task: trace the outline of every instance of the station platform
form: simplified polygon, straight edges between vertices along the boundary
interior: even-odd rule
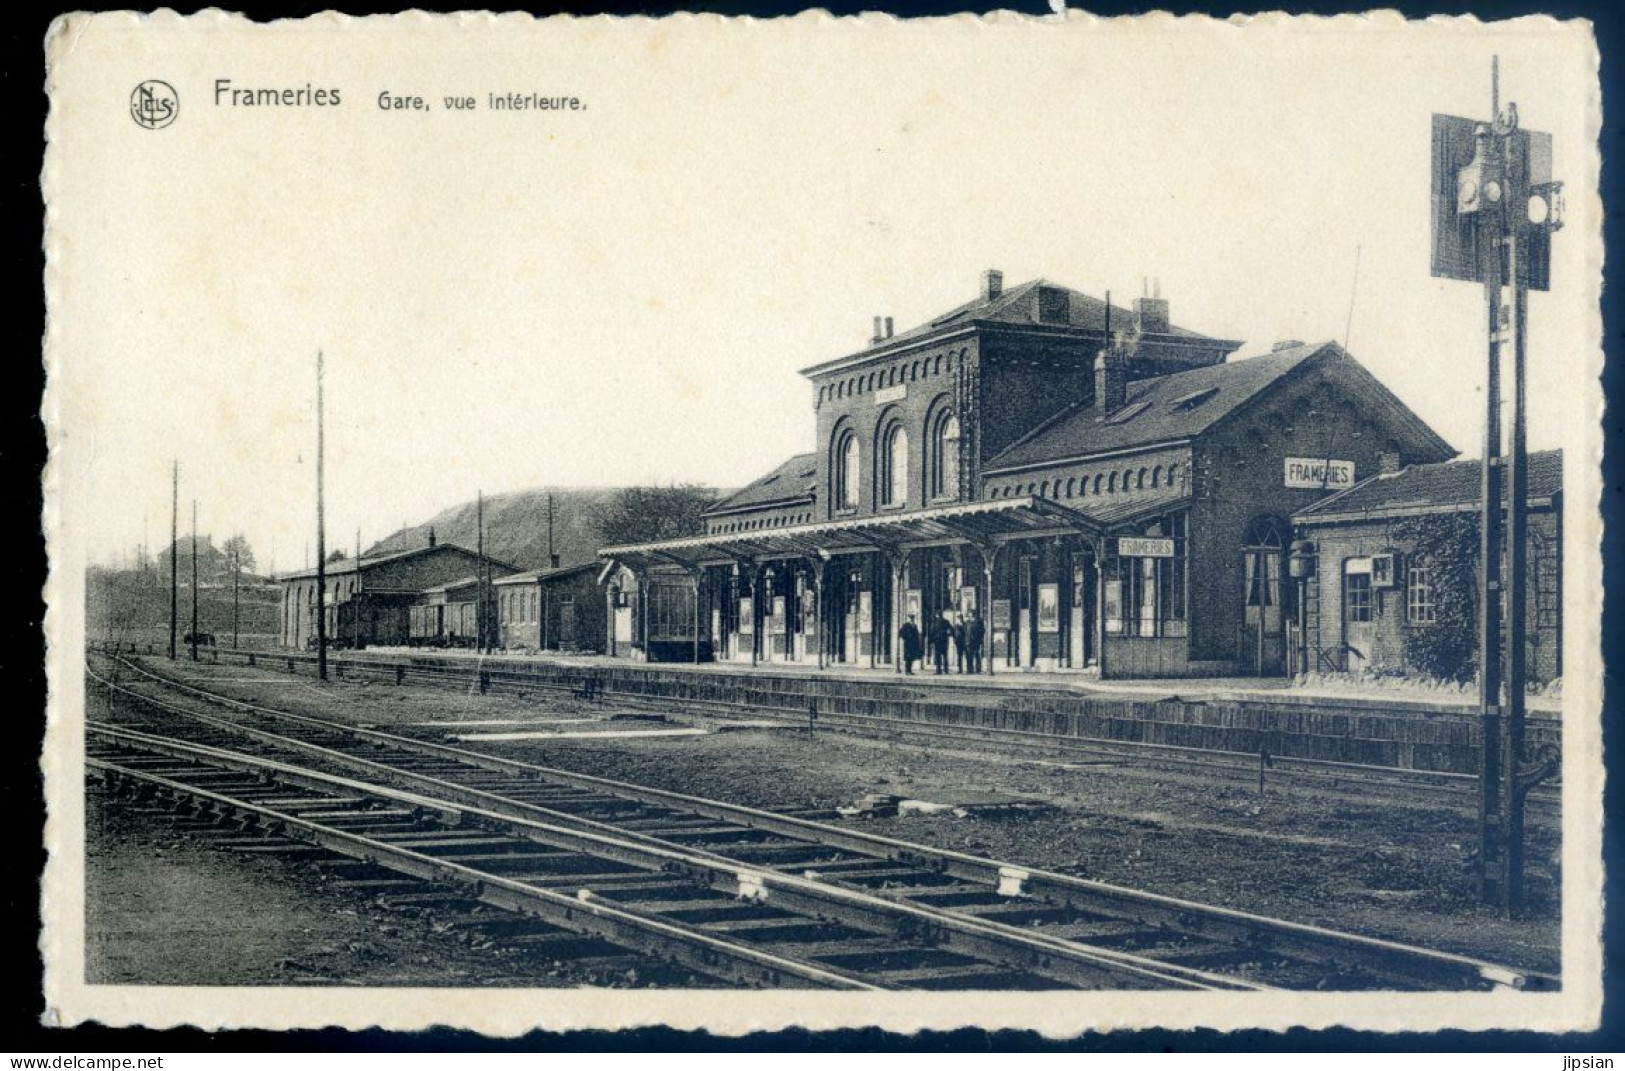
[[[974,675],[951,672],[942,675],[918,667],[912,676],[888,667],[832,665],[821,668],[793,662],[765,662],[754,666],[730,662],[647,662],[590,655],[498,651],[483,655],[467,650],[382,647],[366,649],[365,656],[455,659],[493,667],[534,665],[589,670],[614,668],[748,680],[777,679],[907,685],[941,690],[943,696],[995,693],[1055,694],[1146,702],[1241,702],[1288,706],[1427,711],[1456,713],[1477,710],[1477,699],[1469,692],[1453,692],[1443,689],[1359,688],[1354,686],[1318,687],[1287,678],[1231,677],[1201,678],[1149,678],[1103,681],[1089,672],[1072,670],[1008,670]],[[1555,715],[1561,710],[1561,699],[1549,696],[1530,696],[1526,705],[1531,712]]]

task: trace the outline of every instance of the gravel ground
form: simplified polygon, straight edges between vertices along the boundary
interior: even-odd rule
[[[86,981],[92,984],[195,985],[498,986],[545,988],[693,983],[691,978],[614,962],[595,967],[501,948],[471,926],[447,925],[443,913],[385,904],[341,887],[324,867],[292,864],[287,856],[249,854],[210,847],[207,838],[179,831],[166,816],[130,812],[93,791],[87,808]]]
[[[1274,775],[1262,799],[1255,786],[1220,776],[1139,768],[1129,763],[1056,762],[865,739],[844,734],[766,728],[701,735],[467,743],[502,755],[763,808],[830,808],[851,804],[870,793],[952,804],[1017,798],[1035,805],[1006,816],[939,814],[848,819],[875,832],[1207,903],[1472,955],[1525,969],[1555,972],[1559,964],[1558,904],[1551,860],[1559,843],[1555,817],[1532,817],[1530,825],[1530,911],[1524,920],[1507,920],[1474,902],[1470,871],[1477,819],[1469,792],[1449,800],[1291,786],[1289,774]],[[186,665],[177,671],[205,686],[286,709],[402,728],[429,721],[591,717],[618,731],[640,727],[611,701],[589,704],[550,695],[477,694],[471,690],[354,682],[317,683],[264,670]],[[512,726],[467,726],[467,731],[512,731]],[[458,730],[417,726],[412,731],[447,735]],[[672,712],[675,722],[709,724]],[[575,730],[600,728],[584,723],[556,727]]]

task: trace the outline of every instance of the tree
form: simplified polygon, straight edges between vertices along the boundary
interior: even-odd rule
[[[326,559],[326,563],[334,563],[346,560],[347,556],[344,550],[340,548],[329,553]]]
[[[1476,679],[1478,668],[1479,522],[1473,514],[1455,513],[1416,517],[1398,522],[1392,531],[1396,542],[1411,546],[1411,561],[1427,567],[1435,610],[1431,624],[1405,626],[1404,643],[1407,661],[1427,675],[1442,680],[1466,683]]]
[[[667,487],[632,487],[620,489],[592,510],[592,521],[601,546],[610,546],[660,541],[704,534],[703,513],[717,502],[717,493],[709,487],[695,484],[680,484]]]
[[[222,552],[229,563],[235,554],[236,566],[244,573],[253,573],[256,566],[255,556],[244,534],[236,534],[227,539],[223,545]]]

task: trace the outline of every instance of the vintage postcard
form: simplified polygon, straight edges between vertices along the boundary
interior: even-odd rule
[[[65,15],[48,34],[46,512],[50,551],[45,982],[50,1023],[417,1029],[442,1023],[507,1036],[538,1028],[1031,1028],[1052,1036],[1142,1027],[1580,1030],[1601,1009],[1600,238],[1598,46],[1583,20],[1096,16],[539,18],[484,14],[252,21],[167,12]]]

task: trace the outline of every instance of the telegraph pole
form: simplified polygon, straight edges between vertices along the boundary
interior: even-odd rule
[[[191,554],[191,615],[190,656],[192,661],[198,661],[198,631],[199,627],[198,604],[197,502],[194,498],[192,502]]]
[[[539,622],[539,647],[544,653],[548,648],[551,614],[551,581],[542,585],[542,599],[541,618]],[[548,570],[557,569],[559,564],[558,557],[555,551],[554,536],[555,504],[554,495],[550,492],[547,498],[547,510],[548,526],[547,530]]]
[[[485,591],[484,514],[483,505],[483,490],[477,492],[477,550],[476,583],[476,650],[481,654],[485,654],[486,624]]]
[[[178,459],[172,463],[172,510],[171,564],[170,620],[168,654],[170,662],[177,658],[178,606]]]
[[[316,471],[317,492],[316,559],[317,576],[316,591],[316,626],[318,678],[325,682],[328,678],[328,673],[325,587],[326,583],[325,550],[324,452],[325,448],[323,398],[323,355],[319,349],[316,362],[316,406],[317,428]]]
[[[361,567],[361,530],[357,528],[355,538],[355,554],[356,584],[355,594],[352,598],[354,617],[354,649],[360,651],[362,644],[361,599],[364,592],[363,583],[363,575]]]
[[[1561,183],[1551,180],[1551,136],[1519,128],[1516,104],[1500,105],[1498,60],[1492,66],[1490,123],[1436,114],[1433,119],[1433,275],[1483,284],[1487,341],[1484,454],[1481,464],[1479,671],[1479,706],[1482,742],[1480,777],[1480,845],[1476,873],[1482,899],[1519,915],[1524,903],[1524,804],[1528,791],[1552,772],[1557,763],[1528,764],[1525,745],[1527,501],[1526,390],[1526,330],[1528,290],[1549,288],[1550,234],[1561,227]],[[1503,456],[1502,366],[1508,347],[1511,352],[1510,452]]]
[[[232,560],[233,592],[233,612],[232,616],[233,628],[233,650],[237,650],[240,646],[240,565],[239,548],[234,544]]]

